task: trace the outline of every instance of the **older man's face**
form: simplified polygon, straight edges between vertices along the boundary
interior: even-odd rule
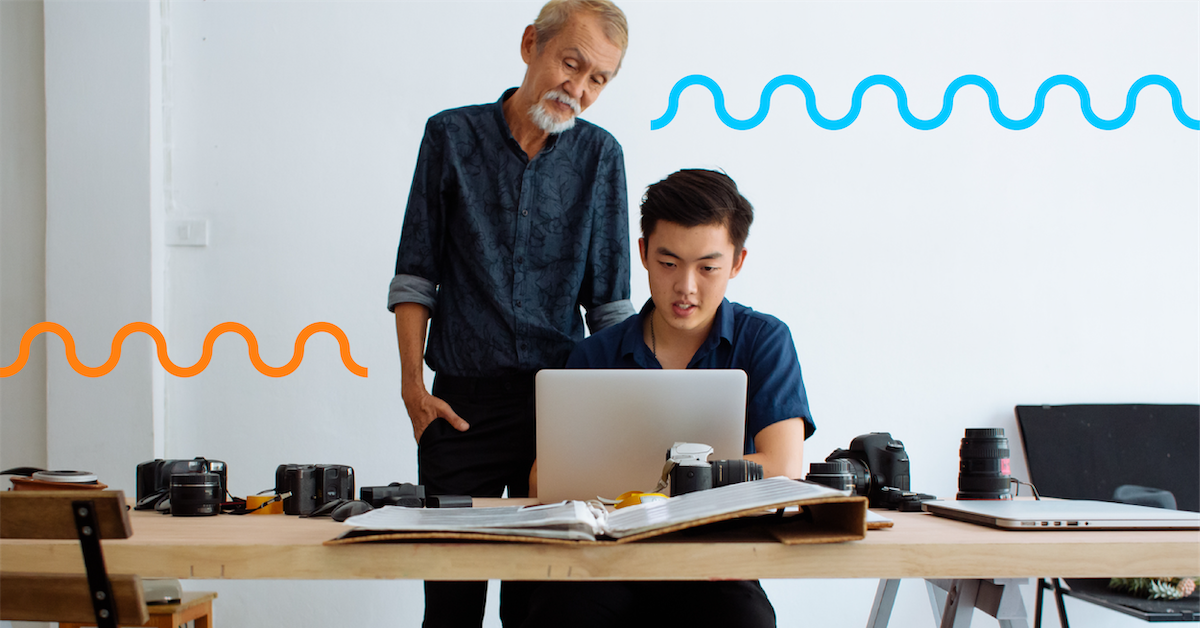
[[[576,116],[589,107],[616,73],[622,57],[622,51],[604,35],[599,18],[589,13],[576,13],[553,39],[547,41],[539,53],[533,27],[528,28],[522,42],[522,56],[528,66],[523,85],[535,100],[530,114],[538,125],[549,132],[559,132],[571,126]]]

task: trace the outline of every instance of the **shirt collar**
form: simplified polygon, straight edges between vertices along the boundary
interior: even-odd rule
[[[631,358],[641,368],[662,368],[655,356],[644,340],[644,321],[654,310],[653,299],[648,299],[636,317],[636,324],[629,326],[625,331],[620,344],[621,355]],[[689,368],[712,352],[722,340],[732,345],[734,330],[734,320],[732,303],[724,297],[714,316],[714,322],[708,336],[689,364]]]
[[[513,136],[503,114],[503,103],[517,91],[518,87],[513,87],[506,90],[502,95],[493,105],[494,117],[508,146],[524,159],[529,160],[527,155]],[[561,134],[550,134],[538,155],[544,155],[549,153],[554,149]]]

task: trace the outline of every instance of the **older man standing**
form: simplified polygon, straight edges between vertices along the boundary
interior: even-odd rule
[[[538,369],[562,366],[584,332],[579,306],[586,308],[588,327],[594,332],[631,316],[627,196],[621,147],[609,133],[576,117],[595,101],[620,68],[628,38],[624,14],[608,0],[550,0],[521,37],[521,55],[528,68],[520,86],[506,91],[496,103],[446,110],[428,120],[411,188],[387,307],[395,313],[402,372],[402,396],[417,439],[420,481],[430,494],[527,496],[529,470],[535,458],[533,376]],[[486,583],[426,582],[425,626],[481,624]],[[507,625],[519,621],[524,609],[516,588],[504,584],[501,615]],[[432,394],[424,387],[422,357],[436,374]]]

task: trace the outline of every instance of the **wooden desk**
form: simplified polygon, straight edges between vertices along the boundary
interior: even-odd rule
[[[1200,573],[1200,532],[1000,531],[920,513],[884,512],[896,522],[892,529],[869,532],[865,540],[839,544],[786,546],[772,540],[747,538],[685,537],[601,547],[585,547],[516,543],[372,543],[344,546],[322,546],[345,527],[328,519],[304,519],[283,515],[184,518],[134,511],[132,538],[102,542],[109,572],[164,577],[218,579],[660,579],[923,578],[927,579],[1142,576]],[[0,540],[0,563],[6,571],[84,571],[77,541]]]

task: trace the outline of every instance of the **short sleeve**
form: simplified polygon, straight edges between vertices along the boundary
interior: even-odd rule
[[[812,420],[797,354],[790,331],[784,323],[770,316],[763,316],[762,323],[753,339],[753,354],[749,362],[747,392],[747,453],[753,453],[753,438],[759,431],[776,422],[792,418],[801,418],[805,424],[805,439],[815,432],[815,424]]]

